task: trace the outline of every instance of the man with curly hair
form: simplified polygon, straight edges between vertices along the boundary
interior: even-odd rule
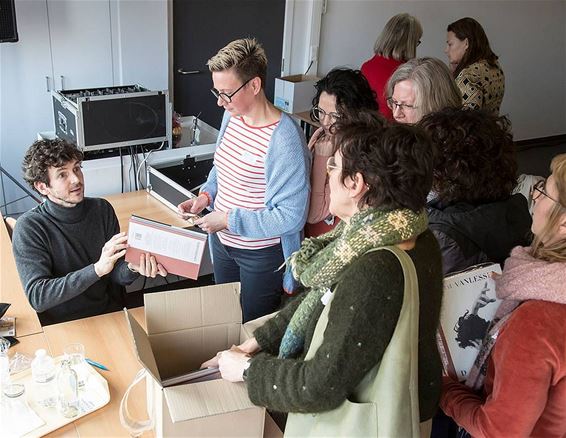
[[[25,181],[45,198],[44,202],[26,213],[18,219],[13,236],[13,249],[18,272],[30,304],[37,311],[42,325],[46,325],[95,315],[121,309],[124,305],[124,285],[130,284],[140,275],[155,277],[158,273],[163,276],[167,274],[164,268],[150,254],[142,254],[139,265],[125,262],[124,257],[127,246],[127,235],[119,232],[119,224],[112,206],[105,199],[84,197],[84,180],[82,169],[83,153],[72,144],[60,139],[36,141],[27,151],[22,165]]]

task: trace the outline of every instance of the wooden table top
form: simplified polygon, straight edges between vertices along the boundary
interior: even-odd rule
[[[187,222],[179,217],[175,212],[150,195],[144,190],[130,192],[110,195],[103,197],[111,203],[115,211],[119,221],[121,231],[127,231],[129,218],[132,214],[149,219],[168,224],[180,227],[187,227]]]
[[[12,243],[5,223],[2,217],[0,225],[0,302],[12,304],[5,315],[16,317],[16,334],[18,338],[29,335],[42,332],[42,330],[37,314],[30,304],[26,297],[17,271],[12,249]]]
[[[18,352],[32,356],[37,348],[45,348],[54,356],[62,355],[65,346],[71,343],[79,342],[85,346],[86,356],[108,367],[109,371],[99,371],[108,382],[111,400],[106,406],[48,435],[50,438],[86,436],[99,437],[127,437],[129,432],[120,425],[119,414],[120,402],[126,390],[141,367],[135,355],[132,342],[123,311],[106,314],[44,327],[44,333],[35,334],[22,338],[21,342],[9,351]],[[145,385],[141,383],[134,388],[130,398],[129,407],[133,416],[141,419],[146,417],[146,404]],[[268,414],[266,415],[264,437],[281,438],[283,434]],[[135,319],[145,328],[144,307],[129,309]],[[142,437],[154,437],[153,432],[145,432]]]
[[[102,408],[78,420],[73,423],[79,436],[107,437],[128,436],[128,431],[121,426],[119,418],[119,410],[120,402],[127,388],[133,380],[141,366],[134,355],[132,342],[123,312],[116,312],[43,327],[52,355],[57,356],[63,354],[64,347],[69,344],[77,342],[82,343],[85,347],[86,356],[106,366],[110,371],[97,370],[108,382],[110,393],[110,402]],[[141,383],[133,390],[129,405],[132,415],[138,418],[146,418],[145,385]],[[130,310],[138,322],[145,327],[144,308],[137,308]],[[143,436],[150,437],[153,433],[147,432]]]

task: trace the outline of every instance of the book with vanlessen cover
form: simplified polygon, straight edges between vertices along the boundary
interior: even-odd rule
[[[447,374],[457,378],[461,381],[465,380],[479,352],[481,345],[501,301],[495,296],[495,283],[492,277],[492,273],[501,274],[501,269],[499,265],[490,263],[474,266],[464,271],[447,276],[444,280],[444,292],[441,311],[440,324],[437,334],[437,342],[444,369]]]
[[[170,273],[197,280],[207,240],[207,233],[177,227],[132,215],[129,221],[128,236],[128,247],[125,258],[129,262],[138,265],[142,253],[149,253],[156,257],[157,261]]]

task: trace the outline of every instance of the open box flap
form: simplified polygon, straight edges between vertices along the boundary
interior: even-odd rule
[[[229,283],[218,285],[153,293],[144,295],[146,325],[148,335],[152,335],[195,328],[231,323],[241,324],[240,289],[240,283]]]
[[[240,342],[242,343],[247,340],[253,337],[255,330],[264,325],[269,320],[277,315],[278,311],[272,313],[247,322],[242,324],[240,334]]]
[[[244,383],[233,383],[221,379],[199,383],[188,384],[166,388],[163,390],[167,404],[171,417],[173,423],[238,411],[251,408],[256,407],[250,400],[248,396],[247,389]]]
[[[135,354],[141,364],[160,386],[162,386],[161,379],[157,365],[149,339],[145,331],[130,313],[127,309],[124,309],[126,319],[133,342]]]

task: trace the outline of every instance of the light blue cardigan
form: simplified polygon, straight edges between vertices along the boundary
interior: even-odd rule
[[[304,134],[296,123],[286,113],[282,113],[278,126],[274,130],[269,144],[265,161],[266,190],[265,195],[265,209],[255,211],[238,208],[231,209],[228,220],[228,229],[232,232],[245,237],[258,239],[280,237],[285,261],[294,252],[299,249],[302,237],[302,231],[307,218],[310,194],[310,181],[311,155],[308,151]],[[217,191],[217,178],[216,167],[213,166],[206,183],[201,187],[201,192],[207,192],[214,201]],[[283,287],[288,292],[294,291],[297,285],[288,266],[283,278]],[[230,113],[225,111],[216,146],[219,146],[230,119]]]

